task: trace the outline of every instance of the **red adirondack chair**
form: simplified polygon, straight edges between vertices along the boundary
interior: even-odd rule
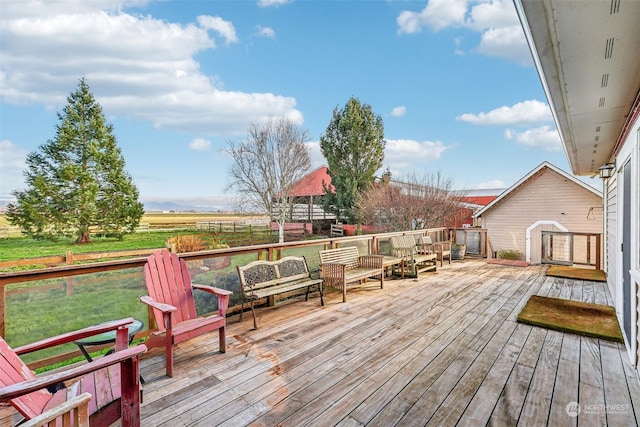
[[[233,292],[205,285],[192,284],[190,275],[185,261],[176,255],[165,250],[157,251],[149,257],[144,269],[146,285],[149,295],[140,297],[141,301],[153,308],[158,331],[154,332],[145,343],[149,347],[165,346],[166,372],[168,377],[173,377],[173,345],[215,330],[219,330],[219,349],[223,354],[226,350],[226,312],[230,296]],[[198,289],[216,295],[218,299],[218,312],[207,316],[197,316],[192,289]]]
[[[122,427],[136,427],[140,425],[140,399],[139,362],[140,354],[147,350],[145,344],[129,348],[127,324],[133,322],[132,318],[109,322],[43,340],[13,349],[0,336],[0,402],[8,402],[21,414],[29,420],[87,391],[92,397],[89,403],[90,426],[109,426],[120,419]],[[20,355],[75,341],[94,335],[116,330],[116,351],[110,355],[99,358],[92,362],[71,367],[65,370],[36,376],[19,357]]]

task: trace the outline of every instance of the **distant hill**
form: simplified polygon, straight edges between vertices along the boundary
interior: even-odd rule
[[[143,202],[145,211],[154,212],[172,211],[181,212],[189,211],[204,212],[220,212],[225,211],[225,207],[223,206],[190,205],[185,205],[172,202],[155,202],[152,201],[148,202]],[[15,200],[0,199],[0,214],[5,213],[7,205],[11,202],[15,202]]]
[[[212,206],[206,206],[184,205],[179,204],[172,202],[144,202],[144,207],[146,212],[157,211],[172,211],[183,212],[187,211],[206,212],[218,212],[223,210],[222,207]]]

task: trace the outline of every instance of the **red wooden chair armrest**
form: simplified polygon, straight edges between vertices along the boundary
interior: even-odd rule
[[[191,285],[193,289],[197,289],[217,296],[218,298],[218,307],[220,316],[225,316],[229,301],[229,298],[234,292],[214,287],[208,285],[196,284],[192,283]]]
[[[145,295],[146,296],[140,296],[140,301],[166,314],[178,310],[175,306],[168,304],[158,302],[153,299],[149,296]]]
[[[66,370],[49,374],[45,374],[33,379],[21,382],[0,388],[0,401],[6,401],[61,382],[76,378],[101,369],[138,356],[147,351],[147,347],[143,344],[136,346],[121,350],[88,363],[76,366]]]
[[[234,294],[232,293],[234,292],[223,289],[210,286],[209,285],[195,284],[191,283],[193,284],[191,285],[193,289],[197,289],[213,294],[221,296],[228,296]]]
[[[111,321],[92,326],[75,331],[44,339],[39,341],[14,348],[14,352],[19,355],[28,353],[72,342],[95,335],[110,331],[116,330],[121,327],[129,324],[133,322],[134,318],[127,318],[118,320]]]

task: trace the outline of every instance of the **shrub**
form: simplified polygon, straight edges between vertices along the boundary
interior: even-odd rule
[[[180,235],[171,238],[167,240],[167,245],[171,251],[176,253],[191,252],[199,251],[207,249],[207,245],[203,239],[198,235]]]
[[[523,255],[520,251],[514,250],[506,250],[502,249],[498,251],[498,258],[510,260],[521,260],[523,259]]]

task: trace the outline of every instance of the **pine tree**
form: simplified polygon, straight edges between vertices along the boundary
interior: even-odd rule
[[[130,175],[124,170],[125,162],[113,132],[113,126],[105,122],[101,106],[97,103],[83,77],[76,91],[69,96],[63,112],[58,114],[59,123],[56,127],[56,137],[39,147],[39,151],[29,153],[26,160],[27,168],[25,172],[26,190],[12,192],[18,201],[8,206],[7,217],[11,224],[20,226],[24,234],[37,239],[56,239],[62,236],[77,236],[76,243],[87,243],[91,241],[90,228],[94,227],[120,238],[127,233],[133,232],[138,225],[144,212],[143,206],[138,200],[139,193]]]
[[[342,110],[334,109],[332,119],[327,127],[325,135],[321,136],[320,143],[321,150],[328,164],[328,173],[331,177],[331,184],[334,188],[334,193],[325,188],[324,209],[333,212],[340,218],[346,218],[351,224],[357,221],[356,201],[359,194],[370,189],[375,179],[375,173],[383,165],[385,144],[383,122],[381,117],[374,115],[371,105],[361,104],[358,99],[351,97]]]

